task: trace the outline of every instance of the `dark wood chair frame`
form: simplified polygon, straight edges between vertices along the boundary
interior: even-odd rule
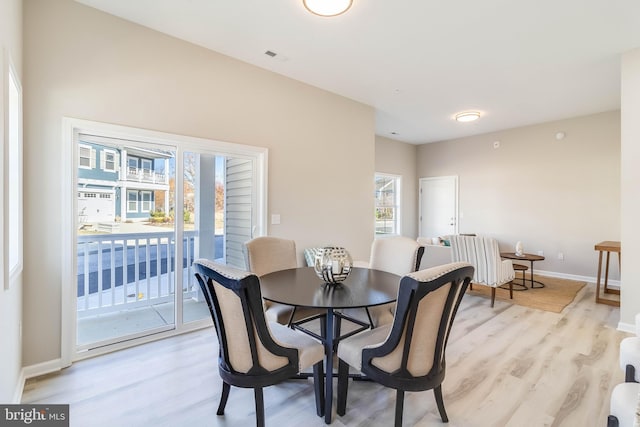
[[[259,280],[256,275],[250,274],[238,279],[228,277],[219,272],[199,263],[194,263],[193,268],[212,317],[219,343],[219,374],[223,381],[221,397],[217,411],[217,415],[223,415],[230,391],[231,385],[243,388],[254,388],[256,415],[256,425],[260,427],[264,426],[264,410],[263,387],[274,385],[297,375],[299,365],[298,350],[294,348],[283,347],[274,341],[268,329],[264,315]],[[261,366],[259,362],[255,337],[253,333],[248,333],[253,365],[249,371],[245,373],[235,371],[230,363],[230,359],[226,328],[221,314],[220,305],[214,288],[213,281],[232,291],[240,298],[245,322],[243,326],[249,331],[255,330],[258,338],[264,347],[275,355],[286,357],[289,362],[283,367],[274,371],[270,371]],[[324,378],[323,361],[313,365],[314,386],[317,415],[321,417],[324,413]]]
[[[625,383],[631,382],[635,382],[635,368],[633,365],[626,365],[625,374]],[[613,415],[609,415],[607,419],[607,427],[619,427],[619,420]]]
[[[380,346],[362,351],[362,374],[373,381],[396,390],[395,427],[401,427],[402,421],[405,391],[423,391],[433,389],[438,409],[443,422],[448,422],[443,400],[441,385],[445,377],[445,352],[450,330],[461,300],[474,274],[474,267],[468,266],[457,269],[429,282],[419,282],[406,276],[401,280],[395,317],[390,334],[386,342]],[[425,375],[418,377],[411,375],[407,369],[407,363],[412,340],[408,339],[404,342],[401,366],[396,372],[389,373],[373,366],[371,362],[373,358],[386,356],[396,348],[406,326],[406,337],[412,337],[419,302],[428,294],[446,284],[451,283],[440,324],[435,347],[433,368]],[[337,411],[338,415],[345,415],[348,388],[349,364],[339,359],[338,380],[338,400]]]
[[[420,245],[416,253],[416,258],[415,262],[414,271],[418,271],[419,267],[420,267],[421,261],[425,251],[425,247]]]

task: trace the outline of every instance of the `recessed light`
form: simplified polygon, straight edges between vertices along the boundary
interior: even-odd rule
[[[465,112],[462,112],[455,115],[455,120],[459,122],[469,122],[477,120],[480,116],[480,113],[475,111],[469,111]]]

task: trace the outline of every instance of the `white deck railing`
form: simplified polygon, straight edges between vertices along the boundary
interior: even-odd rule
[[[191,263],[194,258],[196,231],[185,231],[183,241],[183,258],[187,260],[185,267],[182,260],[175,260],[175,241],[174,232],[93,235],[77,237],[78,276],[77,305],[78,316],[83,317],[174,301],[176,263],[183,276],[183,297],[197,297],[198,285],[192,272]]]
[[[161,172],[157,172],[153,170],[134,167],[128,165],[126,179],[129,181],[148,182],[158,184],[168,184],[167,178],[166,174]]]

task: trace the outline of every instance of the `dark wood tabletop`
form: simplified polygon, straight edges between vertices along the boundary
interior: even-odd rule
[[[536,261],[540,261],[545,260],[545,257],[543,256],[532,254],[523,253],[523,254],[519,256],[512,252],[501,252],[500,255],[501,257],[514,260]]]
[[[267,274],[260,278],[262,297],[270,301],[294,306],[320,308],[353,308],[373,306],[389,303],[396,300],[401,277],[394,274],[378,270],[354,267],[345,281],[339,284],[326,284],[317,275],[312,267],[302,267],[294,269],[283,270]]]

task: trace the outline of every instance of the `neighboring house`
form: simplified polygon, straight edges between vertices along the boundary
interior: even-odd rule
[[[129,220],[140,221],[148,219],[156,204],[156,197],[164,195],[164,201],[168,201],[169,185],[168,175],[169,161],[173,154],[165,151],[123,146],[99,144],[81,136],[78,146],[78,212],[80,224],[88,224]]]

